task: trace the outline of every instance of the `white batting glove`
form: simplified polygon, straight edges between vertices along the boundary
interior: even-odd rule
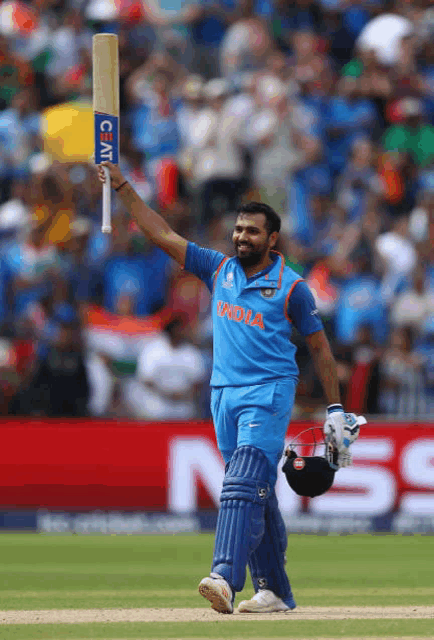
[[[353,413],[345,413],[341,405],[330,405],[327,410],[327,417],[323,429],[326,440],[332,443],[337,449],[339,454],[338,459],[338,465],[340,468],[350,466],[352,462],[352,458],[349,449],[350,445],[358,438],[360,431],[360,426],[367,422],[363,416],[357,416]]]

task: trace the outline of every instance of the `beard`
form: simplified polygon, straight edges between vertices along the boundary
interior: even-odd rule
[[[246,246],[246,250],[240,252],[240,245],[235,245],[236,254],[240,262],[243,267],[251,267],[257,265],[262,259],[264,254],[264,250],[254,249],[250,244],[249,246],[243,245],[242,246]]]

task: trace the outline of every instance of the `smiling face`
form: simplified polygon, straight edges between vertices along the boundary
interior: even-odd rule
[[[236,254],[240,261],[243,267],[251,267],[257,265],[266,260],[269,252],[276,244],[278,233],[276,232],[268,233],[267,222],[266,216],[262,213],[242,213],[237,218],[232,237]]]

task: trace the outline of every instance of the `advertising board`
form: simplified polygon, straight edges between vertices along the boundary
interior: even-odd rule
[[[202,514],[216,511],[224,472],[223,461],[217,449],[212,425],[208,422],[184,423],[148,423],[84,420],[13,420],[4,421],[0,426],[2,445],[0,456],[0,509],[8,513],[12,510],[37,511],[48,527],[51,513],[74,513],[115,512],[119,514],[132,513],[162,513],[157,528],[161,529],[164,518],[169,515],[186,518],[192,514]],[[333,488],[324,495],[311,500],[301,498],[292,492],[280,472],[276,489],[288,529],[317,530],[348,527],[352,530],[434,530],[434,425],[411,423],[384,423],[366,424],[359,439],[352,447],[353,466],[337,471]],[[291,424],[287,441],[311,424],[298,422]],[[148,530],[152,524],[148,517],[143,527]],[[117,516],[118,527],[122,528],[121,515]],[[137,519],[135,525],[140,531],[141,523]],[[201,525],[189,523],[194,530]]]

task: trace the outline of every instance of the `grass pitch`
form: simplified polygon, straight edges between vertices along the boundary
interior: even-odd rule
[[[0,536],[0,610],[120,608],[209,608],[208,603],[197,594],[197,584],[209,571],[214,536],[205,534],[166,536],[107,536],[81,535],[5,534]],[[429,536],[359,535],[337,536],[290,535],[288,549],[288,570],[299,609],[311,606],[417,606],[434,604],[434,588],[432,550],[433,538]],[[434,619],[364,619],[362,612],[357,620],[291,620],[290,613],[287,620],[241,621],[232,616],[216,616],[212,621],[38,625],[0,624],[0,640],[36,638],[106,639],[219,638],[239,640],[243,638],[374,638],[434,638]],[[237,602],[253,595],[248,578],[245,591],[237,597]]]

